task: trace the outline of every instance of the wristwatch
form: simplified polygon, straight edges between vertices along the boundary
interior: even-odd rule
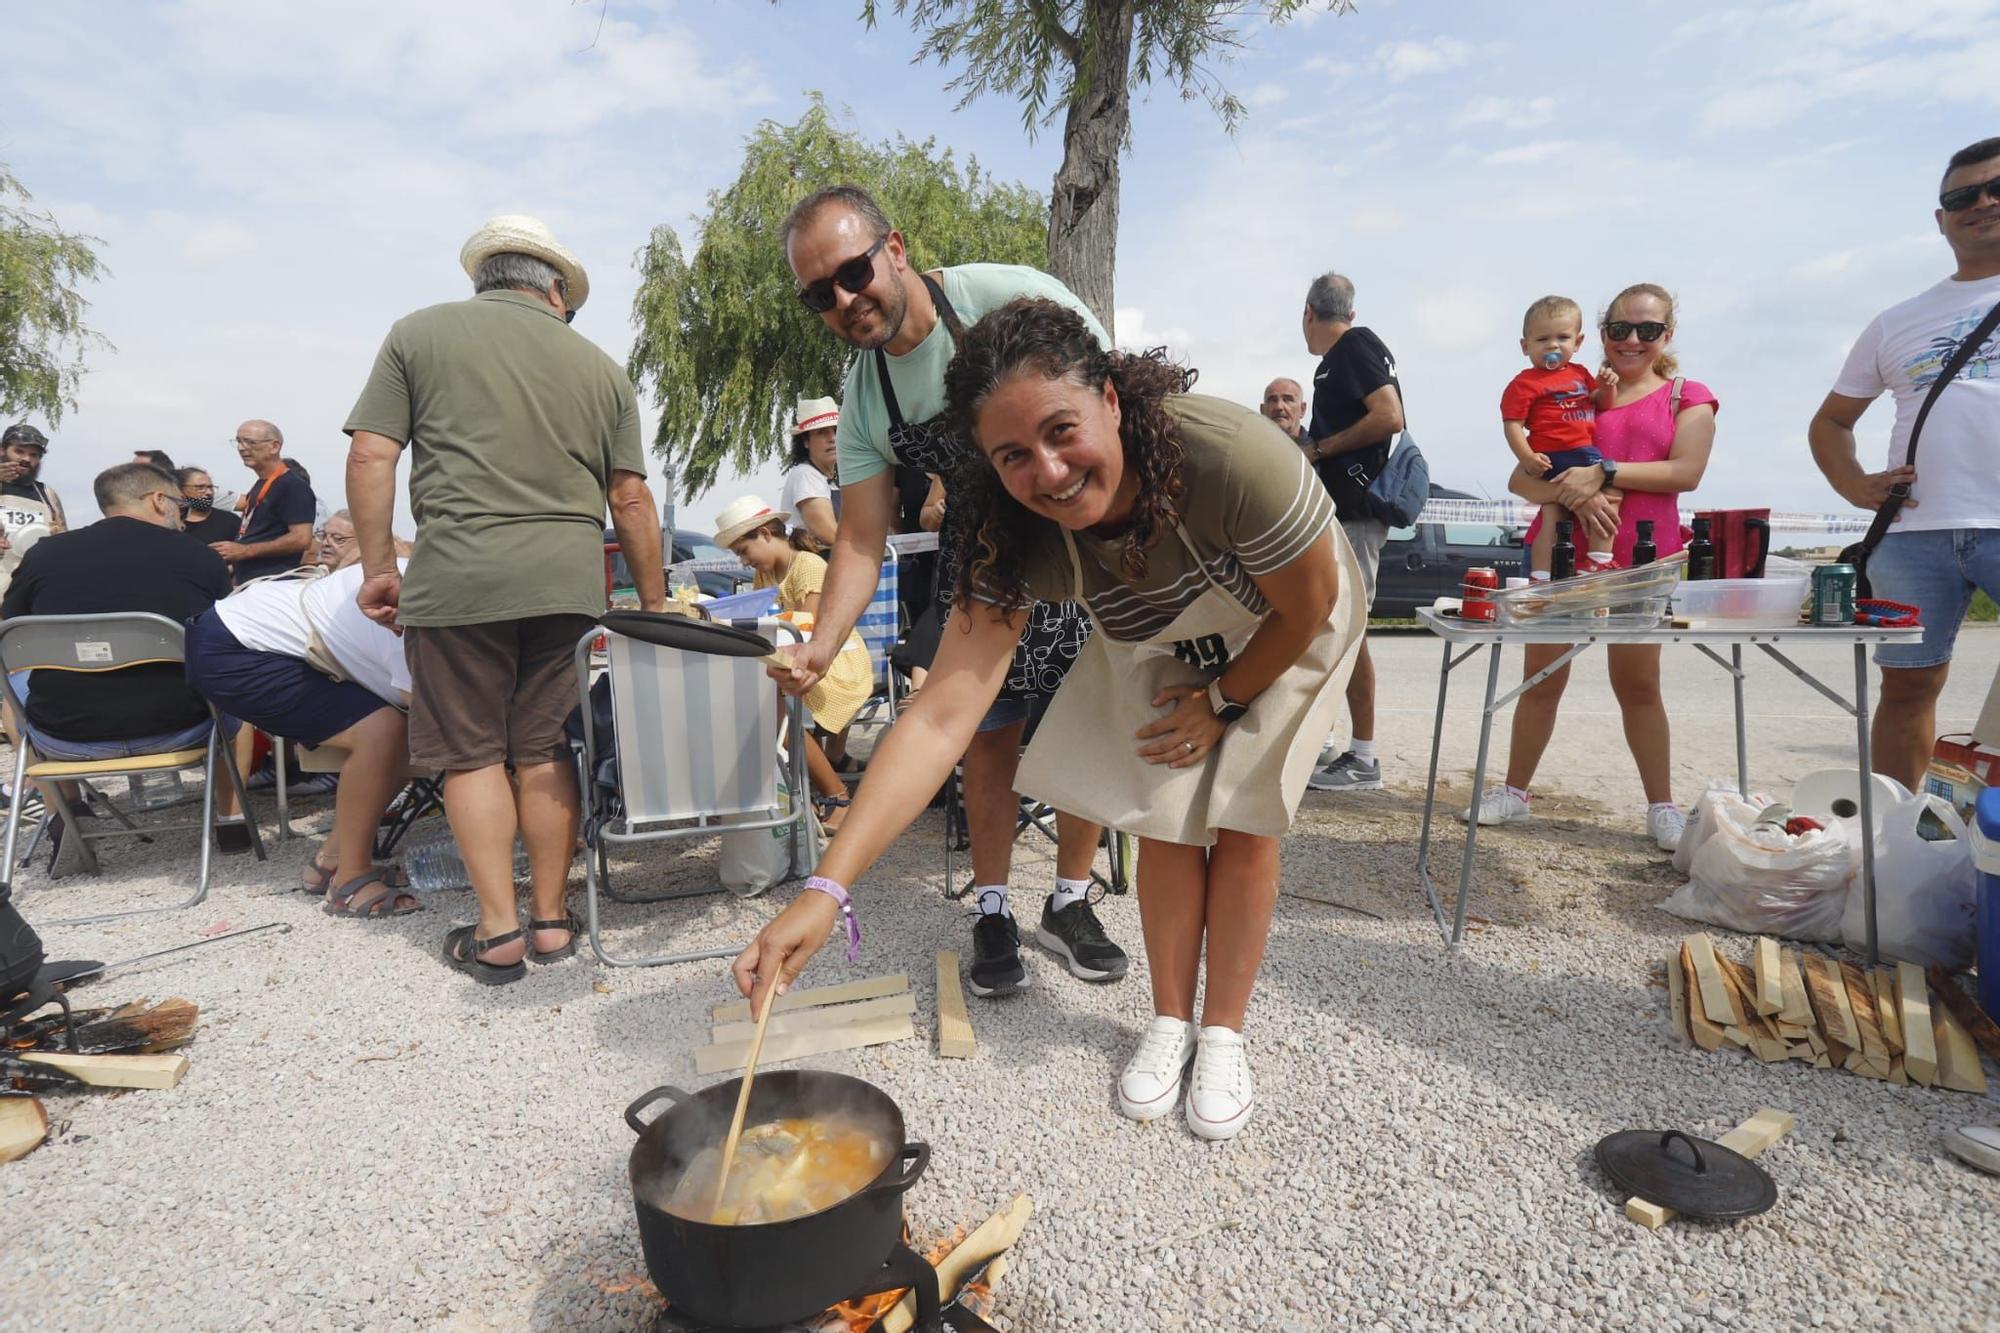
[[[1619,465],[1613,460],[1609,458],[1601,458],[1599,463],[1604,475],[1604,485],[1609,486],[1616,484],[1616,477]]]
[[[1226,724],[1236,722],[1248,712],[1248,705],[1230,700],[1222,694],[1219,678],[1209,685],[1207,695],[1212,711],[1218,720]]]

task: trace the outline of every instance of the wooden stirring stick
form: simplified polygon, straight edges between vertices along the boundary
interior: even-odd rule
[[[772,1008],[779,988],[775,977],[766,992],[758,1012],[733,1118],[724,1145],[711,1214],[712,1218],[721,1211],[727,1183],[741,1137],[752,1085]]]

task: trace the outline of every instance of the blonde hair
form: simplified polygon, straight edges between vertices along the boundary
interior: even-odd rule
[[[1573,316],[1577,322],[1578,332],[1582,332],[1583,314],[1580,306],[1575,301],[1563,296],[1551,295],[1536,300],[1525,312],[1522,323],[1522,337],[1527,337],[1531,325],[1537,318],[1564,316]]]
[[[1614,312],[1629,298],[1645,296],[1657,299],[1666,309],[1667,333],[1664,342],[1670,343],[1677,326],[1677,304],[1672,294],[1661,285],[1647,282],[1634,284],[1620,291],[1605,308],[1600,318],[1600,326],[1610,322]],[[1680,368],[1678,361],[1671,351],[1663,349],[1655,362],[1654,371],[1663,378],[1670,380],[1677,376]]]

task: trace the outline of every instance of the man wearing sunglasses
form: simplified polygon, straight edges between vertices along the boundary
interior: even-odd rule
[[[1926,633],[1918,644],[1885,645],[1875,652],[1883,677],[1872,732],[1874,768],[1916,790],[1920,789],[1937,732],[1936,704],[1948,673],[1955,638],[1977,588],[2000,599],[2000,331],[1987,336],[1939,392],[1924,419],[1914,466],[1910,465],[1911,439],[1919,412],[1944,367],[2000,300],[2000,136],[1974,143],[1951,157],[1941,185],[1935,221],[1957,261],[1953,275],[1882,313],[1863,331],[1808,431],[1816,463],[1836,491],[1859,509],[1877,510],[1897,485],[1908,485],[1909,497],[1866,564],[1874,596],[1917,606]],[[1884,470],[1870,472],[1858,461],[1854,425],[1879,394],[1893,394],[1895,417]]]
[[[956,335],[989,311],[1025,296],[1055,300],[1078,311],[1102,343],[1111,341],[1087,307],[1056,279],[1028,267],[971,263],[920,274],[909,262],[904,240],[866,190],[843,184],[821,190],[803,200],[786,219],[782,236],[802,301],[842,341],[862,351],[846,377],[836,443],[843,503],[814,638],[792,654],[793,669],[773,672],[787,691],[801,694],[822,676],[872,597],[896,507],[895,469],[900,466],[948,479],[976,450],[945,417],[944,371],[956,349]],[[978,916],[967,984],[980,997],[1012,993],[1028,985],[1008,896],[1011,850],[1019,809],[1013,786],[1025,726],[1059,686],[1089,634],[1088,620],[1071,604],[1036,604],[1005,686],[964,758],[964,786]],[[1087,899],[1099,828],[1060,814],[1055,890],[1044,902],[1035,938],[1062,958],[1071,974],[1088,981],[1114,981],[1127,973],[1127,955],[1107,938]],[[959,567],[956,535],[946,526],[937,581],[941,623],[948,623]]]

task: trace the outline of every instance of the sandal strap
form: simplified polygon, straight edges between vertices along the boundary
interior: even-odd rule
[[[476,938],[477,922],[453,929],[448,935],[448,941],[454,956],[460,961],[480,962],[477,955],[496,947],[521,939],[524,933],[520,928],[489,939]],[[491,967],[511,966],[504,964],[485,964]]]
[[[566,911],[564,918],[553,920],[529,920],[528,929],[537,931],[548,930],[568,930],[573,934],[582,930],[583,924],[574,911]]]

